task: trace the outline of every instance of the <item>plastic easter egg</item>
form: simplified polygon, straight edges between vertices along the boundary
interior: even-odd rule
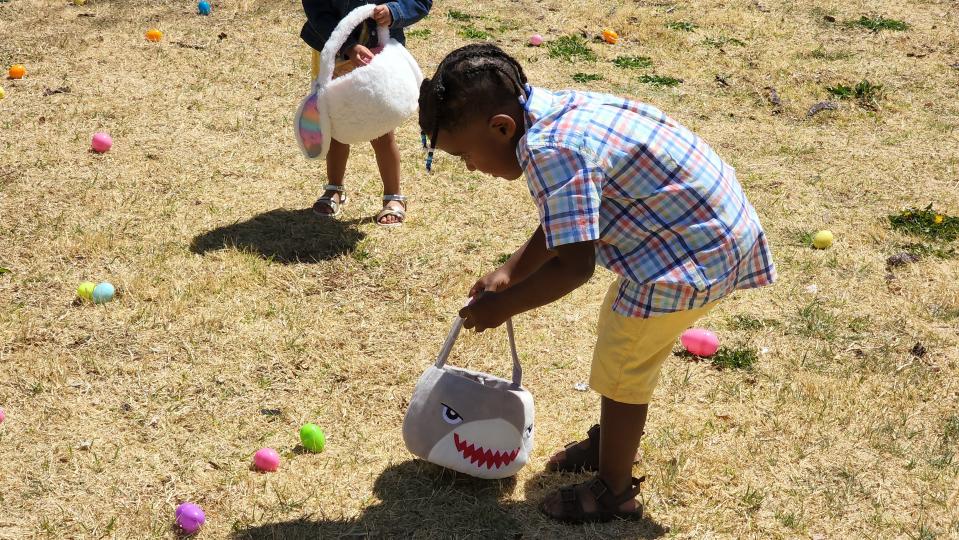
[[[104,132],[97,132],[92,136],[91,149],[98,153],[104,153],[111,149],[113,142],[111,136]]]
[[[147,40],[153,42],[158,42],[162,40],[163,34],[160,30],[153,28],[146,32],[145,36]]]
[[[5,419],[5,412],[3,408],[1,406],[0,409],[0,423],[3,423]]]
[[[77,295],[81,298],[89,301],[93,301],[93,293],[97,284],[88,281],[80,283],[77,289]]]
[[[15,64],[10,67],[8,72],[9,78],[14,79],[22,79],[26,74],[26,69],[24,65],[19,64]]]
[[[303,447],[312,452],[322,452],[325,446],[325,435],[322,429],[318,426],[309,422],[300,428],[300,437]]]
[[[107,282],[101,282],[94,287],[92,294],[92,299],[95,304],[103,304],[113,300],[115,293],[115,289],[113,285]]]
[[[6,92],[4,88],[2,87],[0,87],[0,100],[4,99],[6,95]]]
[[[201,527],[205,524],[205,515],[201,507],[193,503],[186,502],[177,506],[175,513],[175,520],[177,525],[187,534],[194,534],[199,531]]]
[[[602,38],[606,43],[610,44],[614,44],[618,43],[619,37],[618,33],[613,30],[609,29],[604,29],[602,33]]]
[[[709,357],[716,353],[719,347],[719,340],[715,333],[708,330],[697,328],[693,328],[684,332],[681,336],[681,342],[688,352],[694,355],[704,357]]]
[[[539,34],[533,34],[529,39],[529,44],[533,46],[538,46],[542,45],[544,41],[543,37]]]
[[[77,6],[84,6],[87,2],[87,0],[73,0],[73,4]]]
[[[275,471],[278,469],[280,461],[280,456],[273,448],[262,448],[256,452],[253,458],[253,465],[258,471],[271,472]]]
[[[818,249],[825,249],[829,248],[833,244],[834,238],[833,233],[828,230],[821,230],[816,233],[813,238],[813,246]]]
[[[201,0],[197,6],[199,15],[210,15],[212,7],[209,2],[205,0]]]

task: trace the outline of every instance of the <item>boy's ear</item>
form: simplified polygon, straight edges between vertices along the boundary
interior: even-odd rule
[[[517,125],[514,119],[509,114],[497,114],[490,118],[489,123],[489,128],[498,136],[511,140],[516,132]]]

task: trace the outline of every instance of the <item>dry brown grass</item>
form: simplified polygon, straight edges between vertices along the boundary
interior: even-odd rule
[[[605,273],[554,306],[518,318],[529,387],[538,399],[538,441],[532,464],[512,483],[471,482],[411,459],[401,444],[400,423],[415,380],[434,354],[469,283],[525,238],[537,221],[523,184],[488,180],[441,156],[434,176],[424,175],[414,124],[400,129],[411,218],[405,227],[390,232],[371,225],[379,184],[370,149],[356,149],[348,180],[354,199],[338,226],[320,224],[307,212],[322,182],[319,167],[300,158],[288,126],[307,84],[308,54],[296,35],[302,20],[299,1],[218,0],[210,18],[196,17],[192,1],[93,0],[83,9],[52,0],[11,0],[0,5],[0,64],[25,63],[30,73],[22,82],[1,81],[8,95],[0,104],[0,265],[12,271],[0,276],[0,402],[9,417],[0,428],[0,537],[167,537],[175,503],[190,499],[206,507],[208,538],[427,537],[922,538],[959,538],[959,264],[930,258],[897,270],[888,283],[883,261],[905,240],[883,221],[892,210],[931,203],[959,215],[959,110],[955,101],[959,58],[959,7],[945,0],[749,0],[678,2],[443,1],[419,28],[433,33],[409,43],[426,72],[463,40],[447,9],[500,18],[476,22],[522,60],[535,84],[570,87],[575,72],[604,74],[588,87],[649,100],[699,132],[733,164],[771,235],[782,279],[774,288],[735,295],[705,321],[728,343],[769,348],[753,372],[723,371],[673,358],[657,393],[638,471],[650,476],[643,495],[651,517],[645,524],[563,527],[535,513],[537,500],[571,478],[540,474],[549,453],[582,433],[596,419],[596,397],[571,388],[587,377],[596,309],[610,276]],[[606,25],[620,30],[620,46],[591,45],[601,58],[595,65],[565,63],[523,44],[534,30],[552,39],[580,29],[596,34]],[[806,118],[808,106],[828,98],[825,87],[864,79],[883,85],[887,93],[878,113],[845,101],[838,110]],[[463,339],[457,362],[492,371],[506,371],[503,337],[496,332]],[[122,294],[106,307],[73,304],[75,285],[86,279],[111,280]],[[297,427],[314,420],[329,432],[328,451],[319,455],[295,453]],[[864,15],[881,15],[909,22],[909,31],[872,33],[841,24]],[[247,470],[251,455],[261,446],[275,446],[284,457],[280,472],[263,476]],[[829,251],[812,251],[800,243],[801,234],[828,226],[839,239]],[[103,157],[86,153],[89,135],[97,129],[110,130],[117,144]],[[629,73],[608,63],[619,54],[650,56],[654,68]],[[636,81],[645,72],[684,79],[677,88],[656,88]],[[154,24],[167,33],[161,44],[146,43],[142,32]],[[763,88],[775,87],[784,104],[776,116]],[[665,28],[672,21],[695,23],[694,33]],[[929,350],[921,360],[908,352],[918,340]],[[62,86],[71,92],[44,97],[43,90]],[[818,284],[818,297],[802,292],[809,283]]]

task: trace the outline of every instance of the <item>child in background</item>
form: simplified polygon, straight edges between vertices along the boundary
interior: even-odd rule
[[[320,52],[340,20],[357,7],[367,4],[377,4],[372,19],[351,34],[337,56],[340,60],[334,70],[334,79],[358,67],[368,64],[379,47],[375,30],[376,24],[390,27],[390,37],[405,45],[404,28],[413,24],[427,15],[432,5],[432,0],[301,0],[308,20],[301,30],[301,38],[312,47],[312,78],[316,78],[319,71]],[[384,226],[397,226],[402,224],[406,216],[406,199],[400,192],[400,157],[394,134],[391,132],[371,142],[383,184],[383,208],[376,218],[377,224]],[[314,212],[323,216],[336,217],[347,200],[344,188],[346,168],[350,150],[349,146],[332,139],[326,160],[328,184],[320,198],[313,205]]]
[[[518,62],[494,45],[470,45],[450,53],[420,89],[420,128],[431,137],[431,145],[463,160],[467,168],[510,180],[526,174],[528,187],[539,212],[540,225],[504,265],[476,281],[469,293],[474,301],[460,312],[466,327],[478,331],[499,326],[512,316],[555,301],[588,281],[598,263],[619,275],[609,288],[600,311],[589,386],[601,395],[600,424],[590,429],[588,438],[554,454],[546,468],[556,471],[598,471],[598,475],[588,482],[563,488],[543,501],[541,510],[554,519],[576,523],[642,518],[642,508],[636,499],[641,480],[632,477],[632,468],[662,363],[668,357],[678,335],[735,290],[763,286],[775,281],[775,271],[764,232],[732,169],[700,138],[652,106],[608,95],[570,91],[554,92],[530,86]]]

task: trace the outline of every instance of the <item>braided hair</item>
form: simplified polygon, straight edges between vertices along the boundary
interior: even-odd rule
[[[432,79],[426,78],[421,85],[419,100],[419,119],[424,147],[430,134],[430,144],[426,168],[430,171],[434,151],[440,129],[451,130],[465,121],[481,115],[489,116],[517,102],[518,98],[524,95],[527,78],[519,63],[500,48],[491,44],[471,44],[455,50],[444,58]]]

